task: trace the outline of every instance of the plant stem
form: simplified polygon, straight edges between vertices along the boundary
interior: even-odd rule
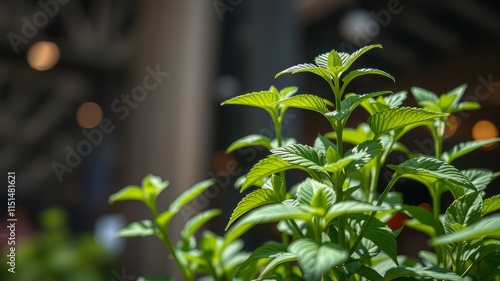
[[[160,230],[161,235],[157,235],[158,238],[165,244],[172,255],[173,258],[180,270],[185,280],[194,280],[193,276],[191,274],[187,269],[181,262],[178,256],[176,251],[171,242],[167,230],[168,224],[164,229],[158,222],[158,212],[156,206],[156,202],[154,202],[154,203],[151,209],[152,209],[154,219],[154,223],[156,227]]]
[[[369,218],[365,223],[362,228],[349,253],[349,256],[353,255],[352,254],[359,245],[364,235],[368,229],[369,226],[373,220],[377,212],[378,211],[372,211],[372,212]],[[377,206],[381,206],[384,200],[388,193],[392,188],[392,187],[399,178],[399,175],[396,173],[392,178],[391,180],[381,195],[376,205]]]

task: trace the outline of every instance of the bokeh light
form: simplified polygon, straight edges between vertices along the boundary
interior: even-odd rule
[[[475,124],[474,125],[472,129],[472,136],[474,140],[482,140],[494,138],[498,137],[498,129],[496,125],[492,122],[488,120],[483,120],[479,121]],[[483,147],[486,149],[491,149],[497,146],[497,142],[493,144]]]
[[[85,102],[79,107],[76,113],[76,118],[79,125],[84,128],[93,128],[97,126],[102,120],[103,116],[103,112],[101,108],[97,103],[93,102]]]
[[[56,65],[59,60],[60,56],[60,52],[58,46],[52,42],[46,41],[39,41],[31,46],[28,50],[27,55],[27,61],[31,68],[40,71],[44,71],[48,70],[52,68]]]

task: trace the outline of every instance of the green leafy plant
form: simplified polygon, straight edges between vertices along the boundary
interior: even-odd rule
[[[500,216],[491,214],[500,209],[500,195],[484,199],[484,189],[499,174],[485,169],[470,169],[461,171],[452,165],[453,161],[477,149],[500,140],[496,139],[461,143],[447,151],[442,151],[448,116],[459,111],[478,109],[478,103],[460,101],[466,89],[466,84],[440,96],[415,86],[411,91],[419,107],[402,106],[408,94],[404,92],[379,91],[368,93],[348,93],[350,82],[365,75],[376,75],[395,80],[391,75],[381,70],[370,68],[352,69],[354,62],[367,52],[382,46],[371,44],[351,54],[334,51],[316,57],[314,64],[300,64],[284,70],[275,76],[308,72],[319,76],[327,82],[333,94],[331,101],[312,94],[298,94],[296,86],[279,90],[272,86],[269,90],[245,94],[226,101],[221,105],[243,105],[264,109],[269,115],[275,127],[275,138],[252,134],[237,140],[227,150],[227,154],[248,146],[261,146],[269,150],[269,155],[255,164],[241,180],[240,191],[255,188],[245,196],[235,208],[228,223],[224,237],[217,237],[209,232],[202,233],[199,250],[192,235],[201,225],[219,212],[212,210],[201,213],[187,223],[178,248],[173,247],[168,235],[168,222],[183,206],[214,182],[205,181],[188,190],[173,202],[167,211],[159,214],[156,208],[156,197],[168,184],[153,176],[146,177],[142,187],[127,187],[111,197],[111,201],[134,199],[142,201],[152,210],[154,220],[134,223],[121,232],[121,236],[156,235],[165,243],[181,270],[186,280],[193,280],[193,273],[205,274],[213,280],[392,280],[402,277],[415,279],[456,280],[500,280],[500,268],[497,261],[500,256]],[[294,139],[282,137],[282,125],[286,111],[291,107],[314,111],[325,117],[333,131],[320,134],[311,145],[298,143]],[[396,239],[402,228],[393,229],[387,224],[401,212],[410,217],[404,224],[428,235],[434,252],[422,251],[418,259],[398,255]],[[432,198],[432,212],[420,206],[410,206],[403,203],[399,194],[390,190],[399,179],[415,180],[426,186]],[[256,226],[265,223],[277,223],[277,229],[281,234],[281,241],[265,243],[249,254],[241,252],[240,236]],[[434,142],[434,155],[413,154],[400,140],[406,133],[417,127],[427,127]],[[350,116],[360,106],[368,112],[369,118],[355,128],[345,128]],[[305,180],[292,185],[287,182],[286,172],[290,170],[302,170]],[[408,159],[400,164],[386,164],[389,154],[396,151],[404,153]],[[441,195],[450,191],[455,201],[441,214]],[[381,170],[386,166],[393,170],[390,181],[384,186],[379,186]]]

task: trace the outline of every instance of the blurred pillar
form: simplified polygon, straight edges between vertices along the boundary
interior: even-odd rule
[[[209,104],[212,77],[214,69],[214,44],[217,40],[218,17],[212,6],[211,1],[186,0],[182,1],[149,1],[139,1],[138,22],[134,40],[135,44],[135,56],[132,60],[131,71],[132,80],[129,86],[130,92],[124,94],[133,94],[135,86],[143,85],[146,75],[153,77],[146,82],[152,85],[158,81],[157,87],[149,91],[146,98],[139,102],[135,109],[130,110],[130,121],[127,125],[128,160],[126,174],[122,177],[129,183],[138,183],[147,173],[152,173],[170,181],[170,186],[159,201],[159,208],[165,209],[166,205],[184,190],[200,180],[208,178],[208,153],[211,137]],[[151,275],[171,275],[178,272],[173,262],[169,259],[166,267],[167,251],[163,244],[155,239],[128,240],[126,258],[127,274],[134,275],[144,274]],[[128,217],[136,219],[149,217],[149,213],[141,205],[140,209],[130,209]],[[172,223],[170,227],[173,241],[177,240],[184,222],[182,218],[177,223]],[[158,71],[163,73],[150,75]],[[178,280],[183,279],[177,274]]]

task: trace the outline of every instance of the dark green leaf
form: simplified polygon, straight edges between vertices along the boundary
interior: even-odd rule
[[[325,227],[334,219],[342,215],[360,213],[375,211],[381,211],[386,209],[385,207],[377,206],[367,203],[355,201],[342,201],[333,205],[328,211],[324,218],[325,222]]]
[[[455,232],[465,228],[478,221],[482,218],[482,212],[483,208],[482,199],[480,192],[474,192],[465,195],[455,200],[447,209],[445,213],[444,225],[444,229],[447,234]]]
[[[356,159],[347,165],[345,171],[346,174],[356,171],[360,169],[367,164],[376,157],[382,152],[382,146],[379,140],[368,140],[356,146],[352,149],[347,152],[346,157],[353,155],[364,155],[358,159]]]
[[[499,173],[493,173],[492,171],[485,169],[470,169],[466,170],[461,171],[468,180],[475,186],[477,190],[484,190],[491,182],[492,181],[499,176]]]

